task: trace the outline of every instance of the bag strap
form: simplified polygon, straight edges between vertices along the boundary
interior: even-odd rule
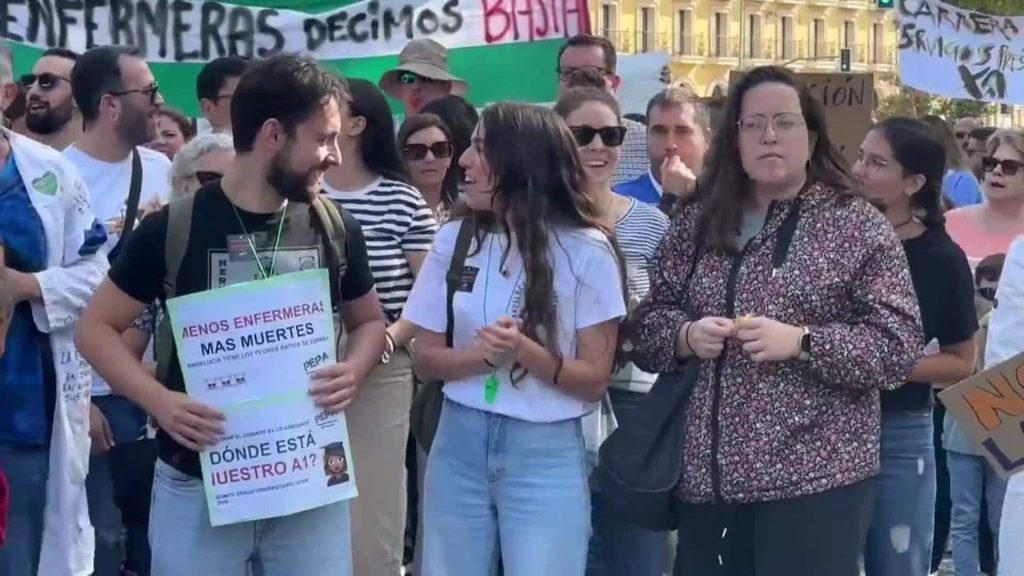
[[[463,275],[465,260],[467,256],[473,235],[473,226],[471,218],[465,218],[461,221],[452,257],[446,277],[447,292],[446,301],[446,310],[447,318],[445,339],[446,337],[446,344],[449,348],[453,346],[454,328],[454,320],[453,299]]]
[[[168,207],[168,225],[164,248],[165,272],[163,284],[165,300],[176,296],[177,277],[188,246],[192,222],[195,194],[171,201]],[[170,361],[174,348],[174,340],[171,331],[170,318],[165,309],[163,316],[157,325],[154,337],[155,353],[157,362],[156,375],[158,381],[166,384],[170,369]]]
[[[347,232],[343,217],[340,211],[333,201],[326,199],[320,195],[316,195],[310,203],[322,224],[331,248],[340,265],[346,262],[347,250]]]
[[[129,190],[122,232],[117,244],[111,251],[111,259],[115,258],[126,241],[134,229],[137,216],[141,193],[142,177],[142,171],[141,158],[137,147],[132,149],[132,167]]]

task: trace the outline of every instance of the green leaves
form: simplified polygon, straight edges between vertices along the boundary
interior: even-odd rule
[[[1024,5],[1018,0],[945,0],[947,3],[964,8],[985,12],[993,14],[1016,16],[1017,15],[1024,15]]]

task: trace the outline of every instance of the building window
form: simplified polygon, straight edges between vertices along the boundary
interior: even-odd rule
[[[656,26],[654,8],[650,7],[642,7],[640,13],[641,19],[641,37],[638,43],[639,52],[650,52],[656,50],[655,41],[655,34]]]
[[[746,49],[748,58],[757,59],[765,59],[762,26],[762,16],[759,14],[748,14],[747,45]]]
[[[873,23],[872,28],[872,62],[877,64],[885,62],[884,28],[884,23]]]
[[[712,36],[713,40],[712,56],[717,57],[725,57],[729,56],[729,15],[725,12],[716,12],[714,15]]]
[[[827,40],[827,32],[825,18],[814,18],[812,21],[812,31],[813,57],[818,58],[822,58],[832,56],[829,52]]]
[[[795,22],[793,16],[783,16],[779,18],[780,26],[779,36],[781,44],[780,50],[783,60],[791,60],[797,58],[797,43],[795,39]]]
[[[693,55],[693,14],[692,10],[679,10],[677,13],[677,27],[676,48],[677,54],[684,55]]]

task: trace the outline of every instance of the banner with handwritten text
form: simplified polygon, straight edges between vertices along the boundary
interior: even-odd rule
[[[903,84],[927,92],[947,97],[1013,104],[1024,104],[1024,14],[1015,17],[997,16],[955,7],[938,0],[899,0],[899,40],[900,76]]]
[[[194,114],[197,110],[194,77],[205,62],[224,55],[259,57],[282,51],[311,54],[350,75],[375,81],[397,64],[397,55],[408,41],[415,38],[433,38],[450,49],[450,70],[470,84],[469,98],[479,104],[498,99],[552,101],[556,89],[556,52],[564,39],[589,28],[586,0],[237,0],[232,3],[208,0],[0,0],[0,36],[16,44],[15,65],[17,73],[29,71],[41,50],[52,46],[82,51],[93,46],[109,44],[136,46],[144,52],[170,105]]]
[[[357,497],[354,467],[344,413],[330,414],[316,407],[309,392],[312,371],[336,361],[336,342],[327,270],[317,268],[169,299],[167,303],[188,396],[225,413],[225,435],[200,455],[206,497],[212,526],[283,516]]]
[[[1024,354],[1019,355],[939,393],[939,397],[946,409],[958,422],[970,438],[981,448],[982,452],[997,473],[1006,478],[1017,472],[1024,471]]]

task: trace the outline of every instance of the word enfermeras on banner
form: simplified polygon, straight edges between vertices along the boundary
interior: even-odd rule
[[[167,302],[186,389],[190,397],[225,413],[225,433],[218,443],[199,454],[211,525],[216,526],[293,514],[357,496],[354,468],[344,413],[329,414],[316,407],[309,393],[312,371],[336,361],[336,336],[332,315],[328,273],[318,268],[174,298]]]

